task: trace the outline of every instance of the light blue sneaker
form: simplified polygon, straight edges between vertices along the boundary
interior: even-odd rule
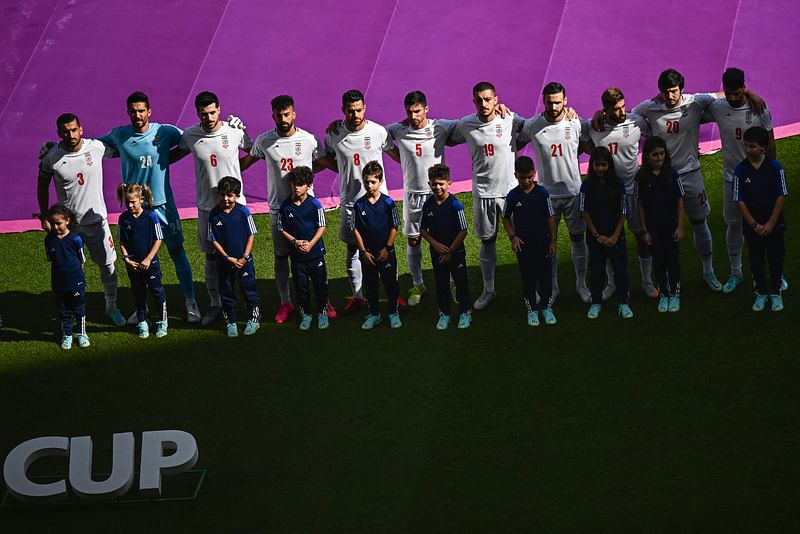
[[[147,321],[142,321],[137,324],[137,334],[139,338],[144,339],[149,338],[149,326]]]
[[[712,272],[704,273],[703,277],[705,281],[709,287],[711,291],[718,292],[723,290],[723,286],[717,277],[713,270]]]
[[[402,322],[399,313],[393,313],[388,315],[390,327],[394,329],[399,328],[402,326]]]
[[[73,340],[72,335],[66,336],[66,335],[62,337],[60,344],[61,349],[66,350],[70,350],[72,347]]]
[[[471,323],[471,312],[464,312],[459,315],[459,320],[457,326],[460,329],[465,329],[470,327]]]
[[[670,303],[670,298],[662,294],[659,298],[657,309],[658,312],[663,313],[668,312]]]
[[[781,295],[777,294],[778,295],[770,295],[770,307],[773,312],[778,312],[783,310],[784,306]]]
[[[439,330],[444,330],[448,328],[450,320],[450,317],[441,312],[440,311],[439,317],[436,324],[436,328]]]
[[[260,326],[260,322],[250,319],[246,323],[245,327],[243,331],[243,335],[247,336],[255,334],[258,330]]]
[[[678,296],[672,296],[674,297],[670,297],[669,302],[668,311],[671,312],[676,312],[680,311],[680,297]]]
[[[740,274],[731,274],[727,281],[725,283],[722,290],[724,294],[729,294],[734,292],[738,286],[743,280],[743,276]]]
[[[618,312],[620,316],[624,319],[628,319],[633,317],[633,315],[634,315],[632,310],[628,304],[619,304],[618,308]]]
[[[83,334],[77,334],[76,339],[77,343],[80,348],[86,348],[90,346],[90,341],[88,336]]]
[[[554,314],[551,307],[547,307],[542,310],[542,314],[544,321],[546,325],[555,325],[557,322],[556,316]]]
[[[364,330],[370,330],[374,328],[378,324],[382,322],[382,319],[380,315],[373,315],[371,314],[366,316],[361,328]]]
[[[228,323],[226,327],[226,336],[230,338],[234,337],[238,337],[238,328],[236,323]]]
[[[756,312],[762,312],[765,308],[767,299],[767,295],[757,294],[755,300],[752,306],[752,310]]]
[[[601,311],[601,305],[599,304],[592,304],[589,309],[587,313],[587,318],[592,319],[597,319]]]
[[[323,330],[327,329],[329,326],[329,317],[327,313],[323,312],[324,313],[318,313],[317,317],[318,321],[318,329]]]
[[[539,321],[538,313],[534,310],[527,312],[527,324],[530,326],[539,326],[540,322]]]
[[[309,330],[311,326],[312,322],[312,315],[308,314],[305,314],[301,312],[301,316],[299,326],[300,330]]]
[[[161,338],[167,336],[168,332],[168,323],[165,319],[164,321],[156,321],[156,328],[155,335],[157,338]]]

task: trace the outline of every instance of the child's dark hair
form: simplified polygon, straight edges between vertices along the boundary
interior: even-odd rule
[[[429,182],[440,179],[444,179],[450,181],[450,169],[447,165],[439,163],[432,166],[428,169]]]
[[[769,141],[769,134],[767,130],[762,127],[758,126],[754,126],[749,128],[744,132],[743,139],[744,141],[752,143],[756,143],[763,148],[767,148]]]
[[[637,180],[641,188],[649,188],[651,178],[655,178],[649,159],[649,154],[658,148],[663,148],[665,152],[665,157],[660,176],[666,182],[673,180],[673,173],[671,165],[671,158],[664,139],[658,136],[652,136],[645,139],[642,151],[642,171],[637,174]]]
[[[224,196],[234,192],[237,196],[241,194],[241,182],[236,178],[232,176],[226,176],[221,178],[217,185],[217,191],[220,196]]]
[[[61,204],[55,204],[49,208],[46,214],[46,220],[50,220],[53,216],[60,215],[65,219],[69,220],[68,228],[73,229],[77,228],[77,220],[74,212],[67,207]]]
[[[311,168],[303,166],[296,167],[286,175],[286,179],[293,185],[306,185],[310,186],[313,185],[314,174]]]
[[[620,198],[624,191],[620,189],[619,182],[614,165],[613,159],[608,149],[604,146],[597,146],[592,151],[590,155],[589,168],[589,173],[586,180],[587,186],[587,196],[591,199],[592,203],[602,202],[608,197],[600,192],[602,188],[610,189],[613,193],[612,198],[616,199]],[[605,161],[608,165],[608,170],[606,176],[601,179],[595,172],[594,167],[594,163],[600,161]],[[622,209],[618,205],[617,210]],[[601,183],[602,179],[606,184]]]
[[[518,156],[515,161],[515,173],[520,174],[527,175],[535,172],[535,167],[533,159],[527,156]]]
[[[383,176],[384,174],[383,169],[378,161],[369,161],[364,167],[362,171],[362,179],[371,176],[377,176],[380,182],[383,180]]]
[[[119,201],[121,206],[124,205],[126,195],[131,194],[138,194],[144,201],[145,205],[152,207],[153,201],[153,196],[150,188],[146,185],[120,183],[117,187],[116,192],[116,196]]]

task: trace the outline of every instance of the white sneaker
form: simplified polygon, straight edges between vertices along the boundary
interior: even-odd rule
[[[576,283],[576,291],[581,299],[585,303],[591,303],[591,293],[588,287],[584,284]]]
[[[202,320],[202,316],[199,310],[199,308],[195,299],[187,299],[186,301],[187,321],[190,323],[198,323]]]
[[[474,305],[474,309],[481,310],[487,308],[496,295],[494,292],[489,292],[484,290],[479,297],[475,300]]]

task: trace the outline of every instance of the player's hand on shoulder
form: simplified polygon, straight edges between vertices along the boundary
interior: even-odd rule
[[[604,110],[597,110],[593,115],[591,121],[591,125],[594,130],[599,132],[603,131]]]
[[[765,101],[759,95],[749,89],[746,94],[749,101],[751,107],[756,115],[760,115],[765,111],[766,105]]]
[[[497,108],[497,112],[501,118],[504,118],[509,114],[513,112],[503,103],[498,103]]]
[[[40,161],[46,156],[49,151],[57,145],[57,143],[53,141],[45,141],[41,146],[39,151],[38,158]]]
[[[334,135],[338,134],[339,128],[342,127],[342,121],[338,119],[337,119],[333,121],[326,127],[325,133],[328,134]]]
[[[243,122],[239,117],[233,115],[229,115],[227,119],[228,125],[233,128],[244,130],[246,129],[246,125]]]
[[[577,118],[578,118],[578,114],[574,108],[572,107],[565,107],[565,118],[568,120],[573,120]]]

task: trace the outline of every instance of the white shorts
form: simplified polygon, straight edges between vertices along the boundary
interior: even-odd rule
[[[742,214],[733,198],[733,183],[725,180],[723,188],[723,208],[724,222],[728,225],[742,223]]]
[[[631,193],[625,195],[627,213],[626,217],[629,229],[633,234],[639,236],[642,232],[642,228],[639,216],[638,207],[638,202],[635,196]]]
[[[212,243],[208,238],[208,229],[210,212],[198,209],[197,230],[197,245],[200,250],[206,254],[214,254],[215,250]]]
[[[85,225],[81,225],[78,232],[89,251],[89,255],[94,262],[99,265],[107,265],[115,263],[117,256],[111,231],[106,219],[102,219],[101,221]]]
[[[483,241],[496,238],[505,205],[505,198],[477,198],[473,197],[473,230],[475,235]]]
[[[403,228],[404,234],[408,237],[415,238],[420,236],[420,232],[422,216],[422,208],[424,203],[431,197],[431,193],[404,193],[403,212]]]
[[[699,169],[679,175],[684,187],[685,195],[684,199],[686,215],[691,220],[699,220],[706,219],[710,212],[710,207],[704,187],[704,180],[700,169]]]
[[[279,228],[280,213],[277,210],[273,211],[271,210],[269,214],[270,215],[271,229],[271,235],[273,242],[274,255],[278,257],[284,257],[289,256],[290,252],[289,243],[283,236]]]
[[[351,228],[351,221],[353,217],[353,205],[347,206],[343,204],[339,206],[340,215],[339,234],[340,240],[350,245],[354,245],[356,244],[354,235]]]
[[[551,198],[554,211],[556,228],[558,229],[562,216],[564,217],[568,231],[572,235],[581,235],[585,233],[586,227],[585,222],[581,216],[579,206],[579,196],[557,198]]]

